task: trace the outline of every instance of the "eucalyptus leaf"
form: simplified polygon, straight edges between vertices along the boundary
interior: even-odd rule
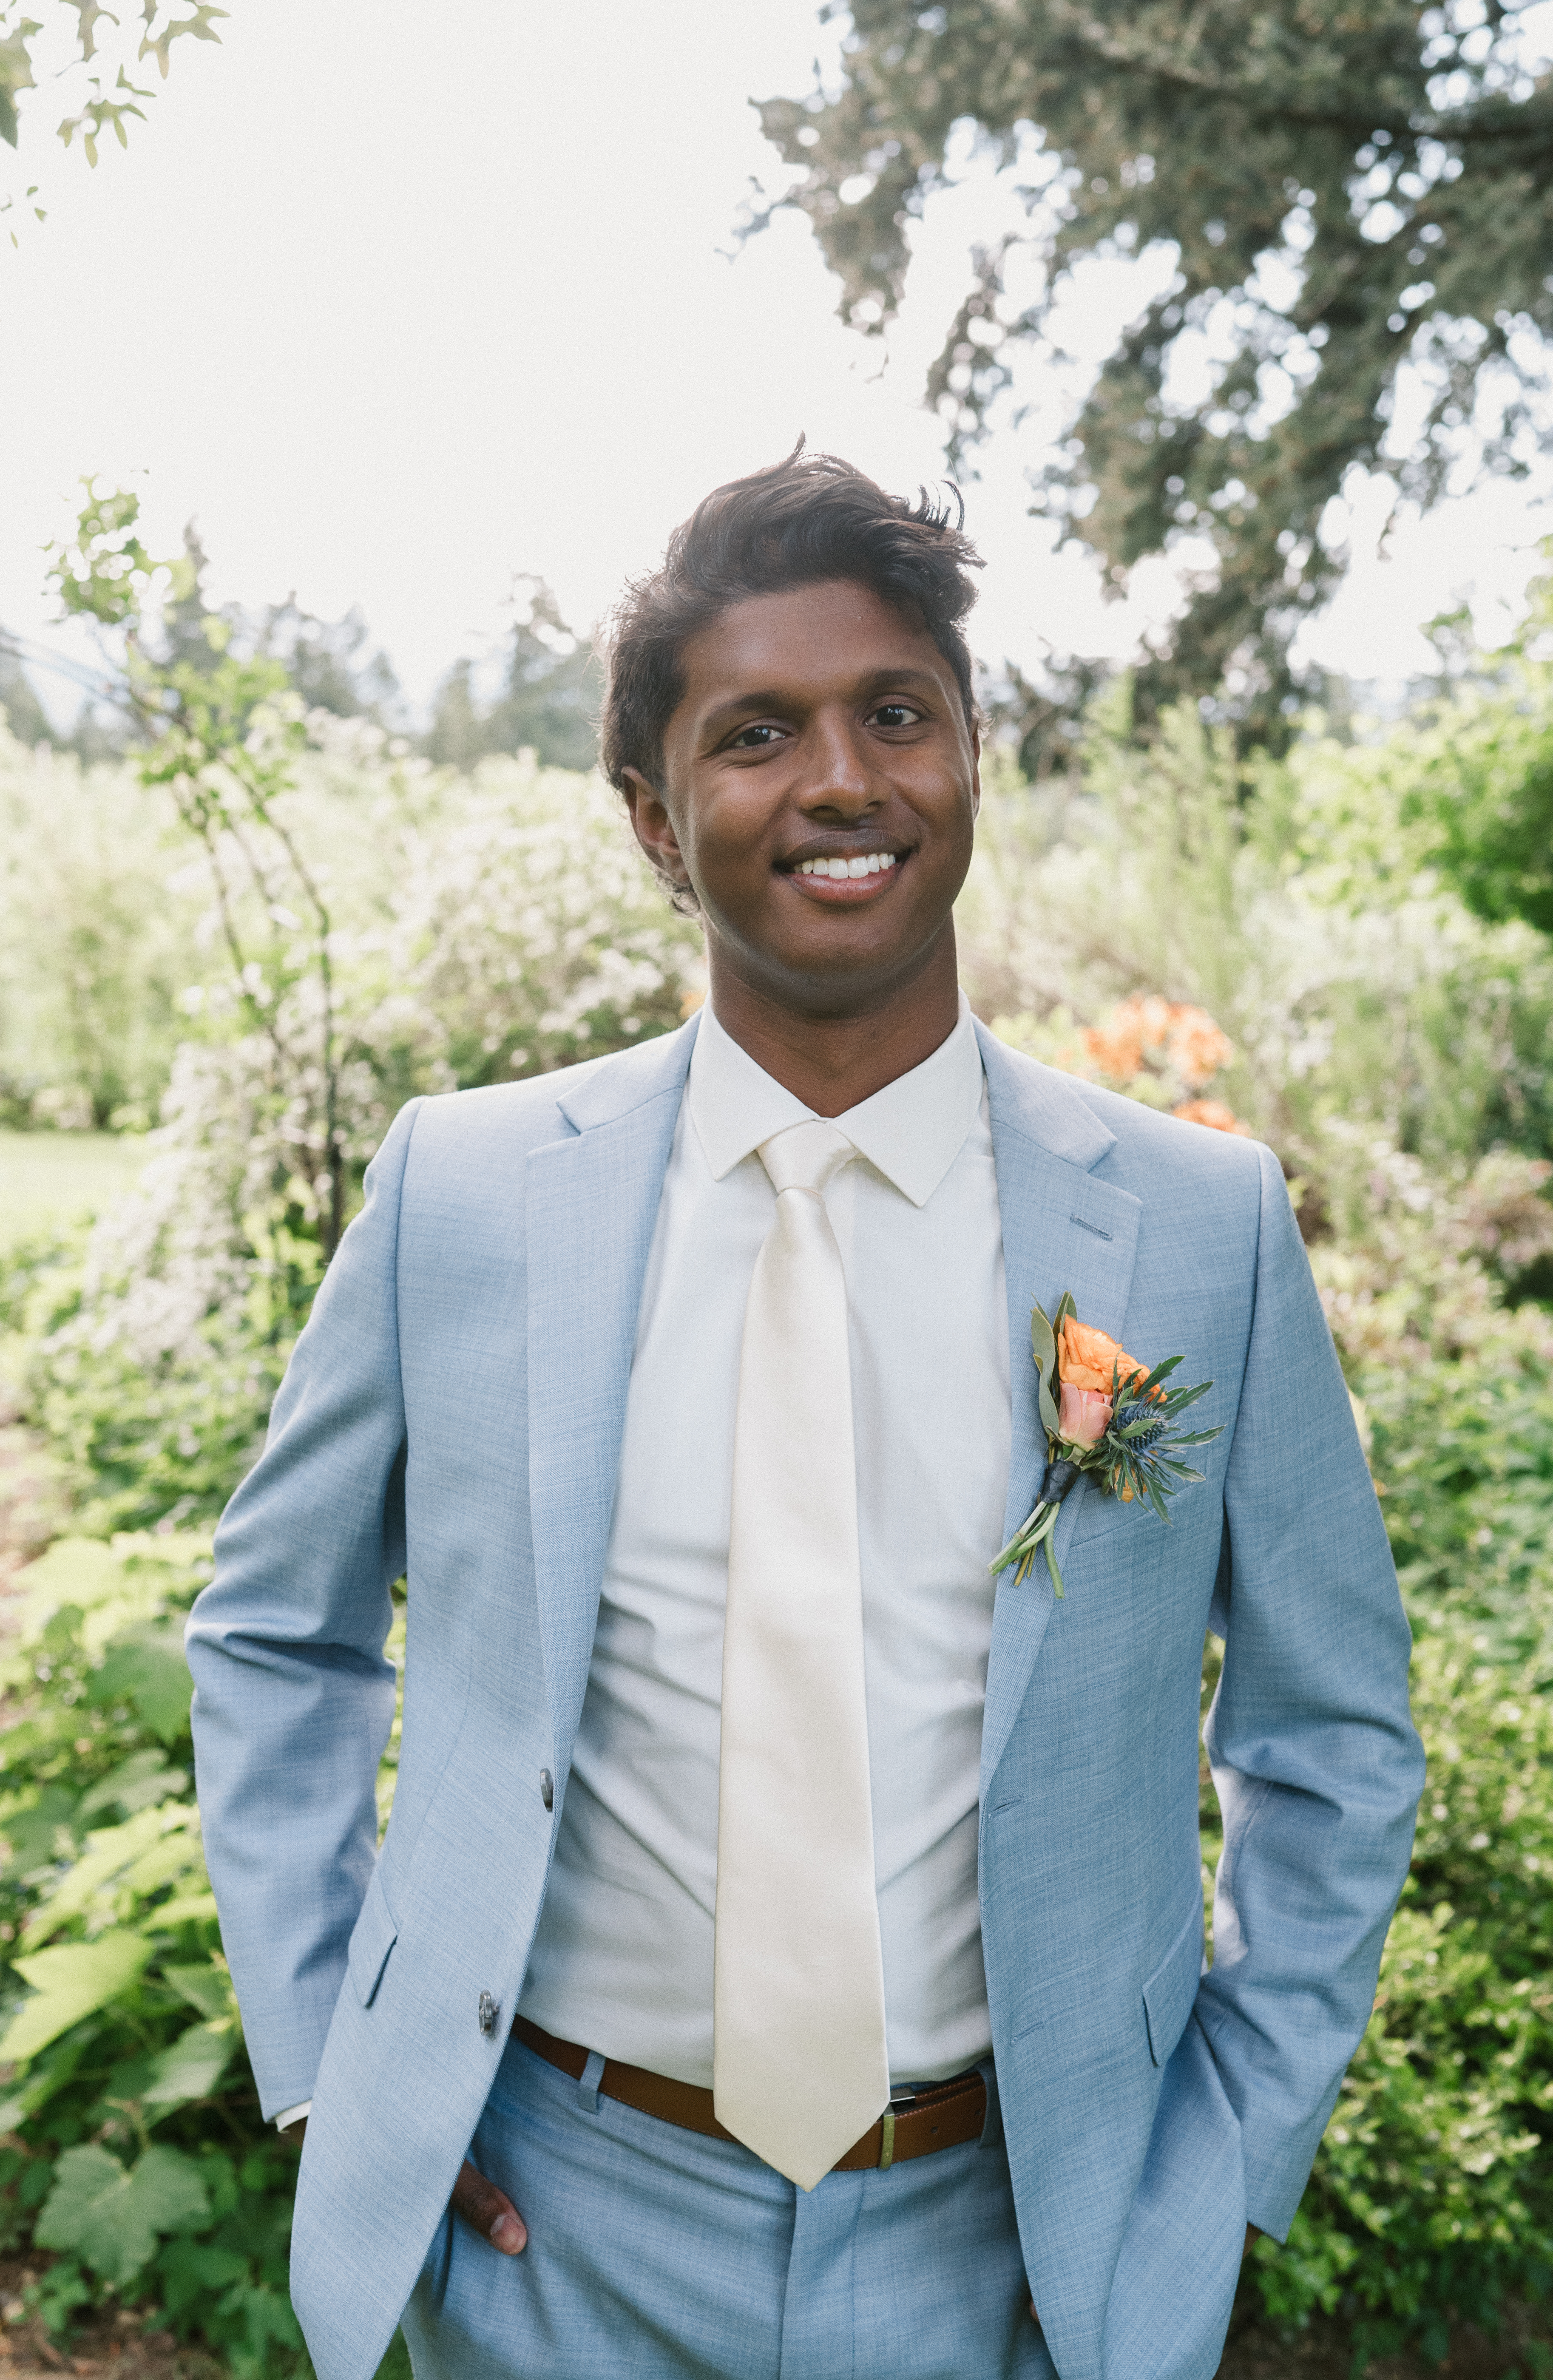
[[[1059,1408],[1053,1386],[1058,1377],[1056,1339],[1052,1325],[1037,1302],[1032,1307],[1031,1325],[1032,1350],[1037,1372],[1037,1402],[1042,1427],[1049,1440],[1058,1438],[1060,1426]]]
[[[1032,1308],[1030,1330],[1033,1354],[1037,1366],[1047,1378],[1055,1376],[1057,1366],[1056,1341],[1054,1328],[1038,1302]]]

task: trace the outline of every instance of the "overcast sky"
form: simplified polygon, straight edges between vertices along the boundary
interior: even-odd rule
[[[141,480],[156,540],[168,547],[192,515],[212,559],[214,593],[255,603],[286,595],[330,617],[358,602],[418,703],[455,652],[489,648],[515,571],[547,576],[574,623],[585,627],[706,488],[784,453],[800,431],[898,486],[942,470],[940,426],[918,407],[923,370],[961,288],[967,249],[1003,206],[984,169],[931,210],[901,325],[885,348],[840,329],[833,285],[796,216],[736,250],[733,229],[752,176],[783,182],[747,99],[807,87],[825,33],[811,1],[570,0],[564,9],[516,0],[233,0],[221,48],[187,42],[127,154],[109,144],[95,173],[42,134],[61,110],[34,104],[19,164],[51,210],[0,255],[7,467],[0,497],[0,621],[31,638],[79,650],[48,619],[39,547],[66,525],[80,472]],[[1317,654],[1360,677],[1400,678],[1427,661],[1415,625],[1471,586],[1499,632],[1548,516],[1503,487],[1401,535],[1391,563],[1369,559],[1380,499],[1360,509],[1352,583],[1315,638]],[[1122,651],[1169,586],[1146,575],[1135,606],[1102,606],[1091,569],[1051,553],[1048,527],[1028,514],[1029,443],[1000,440],[965,495],[989,568],[972,638],[984,659],[1037,661],[1042,648]],[[1071,310],[1070,336],[1098,356],[1137,298],[1125,269],[1096,273]]]

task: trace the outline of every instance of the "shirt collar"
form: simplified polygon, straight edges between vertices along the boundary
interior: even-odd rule
[[[922,1063],[833,1120],[870,1164],[917,1208],[925,1206],[950,1170],[972,1126],[983,1095],[982,1061],[967,1001],[961,992],[957,1024],[946,1040]],[[815,1113],[759,1067],[720,1025],[709,1003],[703,1008],[689,1069],[686,1095],[693,1122],[714,1176],[718,1182],[775,1133]]]

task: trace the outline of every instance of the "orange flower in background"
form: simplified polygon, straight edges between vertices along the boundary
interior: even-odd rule
[[[1192,1091],[1200,1091],[1233,1056],[1233,1044],[1208,1013],[1192,1004],[1167,1002],[1161,995],[1138,995],[1117,1003],[1103,1022],[1082,1029],[1076,1046],[1058,1052],[1053,1063],[1089,1078],[1098,1074],[1125,1087],[1141,1075],[1172,1071]]]
[[[1122,1003],[1116,1013],[1118,1018],[1125,1014],[1135,1026],[1145,1043],[1150,1048],[1159,1048],[1172,1031],[1174,1020],[1183,1013],[1158,994],[1134,998]]]
[[[1143,1051],[1141,1038],[1134,1022],[1119,1009],[1105,1025],[1084,1028],[1079,1038],[1083,1055],[1088,1065],[1118,1081],[1129,1080],[1143,1069]]]
[[[1168,1038],[1169,1061],[1190,1088],[1200,1089],[1233,1057],[1233,1045],[1213,1018],[1202,1009],[1182,1004],[1171,1009]]]
[[[1223,1100],[1195,1099],[1178,1104],[1172,1111],[1176,1118],[1243,1136],[1252,1136],[1250,1127],[1235,1116],[1231,1109]]]
[[[1061,1383],[1108,1398],[1111,1392],[1114,1377],[1123,1385],[1134,1378],[1146,1378],[1150,1367],[1131,1358],[1110,1335],[1098,1329],[1079,1323],[1071,1314],[1063,1318],[1058,1335],[1058,1369]]]

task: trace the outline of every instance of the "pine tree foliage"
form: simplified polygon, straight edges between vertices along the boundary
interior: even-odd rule
[[[423,749],[434,761],[466,770],[486,756],[532,750],[541,765],[588,771],[597,753],[596,715],[601,694],[601,678],[590,647],[566,624],[553,592],[541,578],[520,575],[513,585],[514,625],[505,642],[502,686],[492,700],[482,704],[477,688],[475,663],[466,657],[454,663],[440,685]]]
[[[967,127],[1019,177],[1029,230],[977,257],[975,276],[929,380],[960,454],[982,433],[1021,346],[1051,351],[1054,310],[1080,258],[1174,249],[1174,275],[1117,345],[1080,409],[1066,453],[1041,476],[1041,501],[1073,518],[1119,586],[1140,557],[1204,537],[1213,549],[1173,637],[1141,673],[1140,714],[1219,689],[1244,740],[1276,739],[1298,696],[1287,651],[1302,616],[1331,591],[1343,557],[1320,539],[1321,515],[1354,465],[1391,470],[1402,498],[1426,505],[1471,472],[1523,469],[1553,309],[1553,90],[1533,0],[1344,1],[1163,0],[853,0],[840,91],[765,102],[762,124],[785,158],[806,169],[795,194],[841,283],[843,317],[878,332],[902,300],[913,220],[948,178]],[[1031,304],[1010,301],[1010,254],[1033,245],[1046,269]]]

